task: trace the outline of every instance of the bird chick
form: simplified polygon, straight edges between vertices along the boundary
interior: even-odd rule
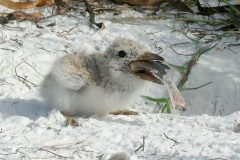
[[[43,81],[41,87],[41,94],[42,96],[50,107],[55,108],[70,116],[82,116],[87,117],[95,114],[99,115],[103,115],[117,110],[121,110],[129,107],[133,103],[135,98],[141,94],[142,89],[144,89],[147,81],[152,81],[158,83],[162,83],[155,76],[146,70],[134,67],[135,63],[132,62],[151,61],[157,61],[161,62],[165,60],[158,55],[151,53],[147,48],[135,41],[124,38],[119,38],[114,40],[112,44],[109,46],[103,54],[99,54],[99,53],[87,55],[82,53],[67,55],[57,60],[53,65],[53,67],[50,72]],[[166,65],[163,70],[168,68]]]

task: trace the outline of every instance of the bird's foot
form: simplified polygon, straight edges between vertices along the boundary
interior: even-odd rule
[[[138,115],[138,112],[127,110],[118,110],[116,111],[111,112],[108,114],[117,115]]]
[[[79,124],[76,118],[68,115],[66,113],[62,112],[63,115],[66,119],[66,125],[69,126],[75,127],[79,126]]]
[[[79,126],[79,124],[76,118],[74,117],[65,117],[66,119],[67,126],[70,126],[75,127]]]

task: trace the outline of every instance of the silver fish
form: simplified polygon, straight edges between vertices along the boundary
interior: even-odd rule
[[[158,61],[134,61],[130,66],[132,71],[133,70],[134,71],[136,75],[141,76],[139,77],[148,75],[148,77],[143,77],[143,79],[151,80],[152,81],[156,83],[161,84],[163,83],[167,88],[169,95],[171,103],[174,109],[177,105],[178,106],[183,109],[185,108],[185,101],[177,87],[174,83],[168,76],[166,70],[170,69],[169,68],[164,62]],[[143,75],[142,72],[145,72]]]

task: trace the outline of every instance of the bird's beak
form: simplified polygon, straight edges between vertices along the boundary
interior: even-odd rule
[[[153,75],[152,70],[153,65],[159,65],[158,67],[156,66],[157,71],[158,70],[160,70],[164,73],[162,74],[166,74],[165,70],[169,69],[170,68],[162,63],[163,61],[164,63],[164,58],[156,54],[149,52],[145,52],[145,53],[141,55],[135,60],[130,62],[129,65],[129,72],[135,75],[136,75],[142,79],[149,81],[151,81],[155,83],[162,84],[161,80],[160,80],[155,76]]]
[[[141,55],[136,59],[139,61],[143,60],[144,61],[150,60],[149,61],[153,60],[154,61],[155,60],[160,61],[164,61],[164,58],[156,54],[149,52],[145,52],[145,53]]]
[[[185,104],[185,102],[179,91],[176,86],[168,77],[166,71],[170,69],[166,64],[164,61],[164,58],[156,54],[148,52],[145,52],[145,53],[141,55],[135,60],[130,62],[129,65],[129,71],[130,73],[135,75],[144,80],[151,81],[155,83],[162,84],[164,84],[168,89],[171,101],[173,106],[177,105],[178,106],[182,108],[184,108]]]

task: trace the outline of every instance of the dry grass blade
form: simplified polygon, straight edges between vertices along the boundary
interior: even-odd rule
[[[217,44],[217,43],[211,46],[204,47],[197,50],[197,51],[192,57],[185,65],[187,69],[186,70],[178,84],[179,91],[180,90],[182,90],[184,85],[188,79],[189,76],[193,67],[197,62],[202,55],[214,48]]]
[[[6,81],[7,80],[0,79],[0,85],[5,84],[13,86],[15,85]],[[0,131],[0,133],[1,133],[1,132]]]
[[[142,151],[144,151],[145,147],[145,136],[143,136],[142,139],[143,140],[142,145],[135,150],[135,154],[137,152],[142,148]]]
[[[163,132],[164,136],[168,139],[172,141],[176,144],[179,144],[179,142],[175,140],[174,139],[169,137]]]
[[[27,79],[27,78],[28,77],[19,75],[18,71],[18,67],[23,64],[25,64],[31,68],[37,73],[41,76],[43,75],[39,73],[41,72],[38,72],[33,66],[26,62],[20,62],[20,63],[16,65],[15,69],[15,73],[19,81],[23,83],[24,84],[26,84],[24,85],[30,89],[31,89],[31,86],[35,87],[39,86],[38,85],[28,80]]]
[[[97,23],[95,20],[95,14],[92,7],[91,6],[87,0],[83,0],[84,3],[86,7],[86,11],[89,13],[90,17],[90,22],[95,25],[99,28],[102,29],[100,28],[104,28],[104,23],[103,22]]]

